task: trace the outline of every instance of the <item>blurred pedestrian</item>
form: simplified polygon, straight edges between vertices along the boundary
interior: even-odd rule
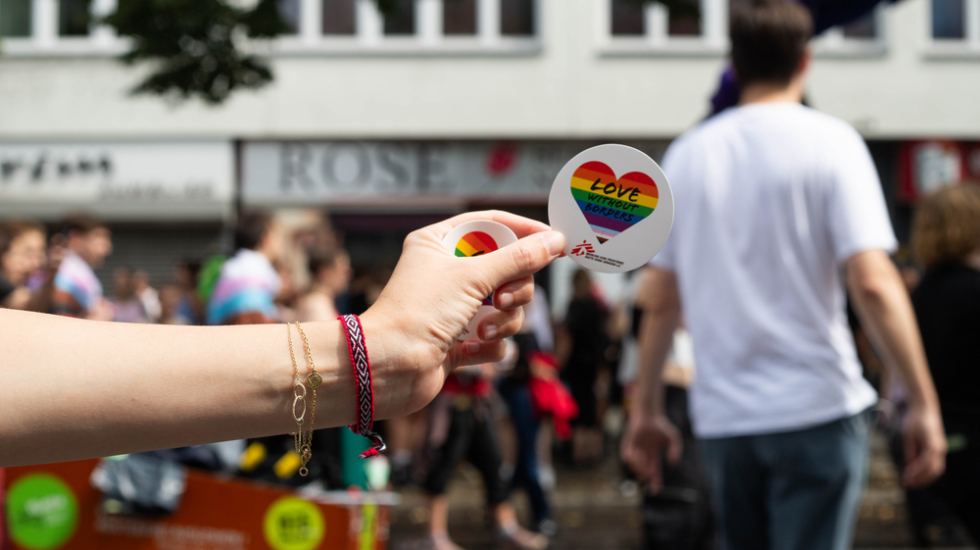
[[[977,472],[980,461],[980,401],[976,395],[980,386],[980,257],[980,185],[969,183],[943,189],[931,195],[920,205],[914,221],[912,243],[916,257],[927,269],[911,298],[921,330],[926,353],[939,397],[949,445],[946,473],[928,490],[941,499],[968,530],[975,545],[980,543],[980,477]]]
[[[46,233],[44,225],[30,220],[20,220],[0,224],[0,306],[15,309],[32,309],[31,304],[34,294],[28,286],[28,279],[44,267],[46,260],[46,252],[45,247]]]
[[[207,323],[211,325],[252,324],[270,323],[279,320],[275,299],[283,285],[279,274],[273,264],[279,259],[282,249],[280,229],[269,213],[262,212],[245,213],[239,218],[235,232],[235,255],[224,263],[208,304]]]
[[[201,262],[194,260],[181,260],[173,268],[174,285],[178,292],[176,309],[171,318],[187,319],[190,324],[201,324],[204,317],[204,310],[198,290],[198,280],[201,269]]]
[[[497,532],[498,540],[512,548],[544,550],[548,545],[547,537],[524,530],[518,523],[515,510],[508,500],[511,493],[501,475],[501,456],[492,411],[492,363],[455,370],[447,379],[441,391],[429,407],[429,422],[425,444],[429,467],[423,485],[429,496],[429,541],[433,550],[461,550],[448,536],[449,500],[445,493],[458,463],[465,459],[479,471],[483,480],[488,510]]]
[[[94,273],[94,269],[101,267],[106,257],[112,253],[111,233],[107,225],[100,220],[88,215],[81,214],[68,217],[61,223],[60,236],[64,241],[67,251],[57,273],[54,283],[55,289],[52,299],[52,312],[60,315],[107,321],[114,316],[110,302],[104,297],[102,285]]]
[[[144,323],[148,322],[148,316],[143,302],[136,293],[134,278],[134,274],[129,267],[117,267],[113,272],[113,296],[111,300],[113,312],[113,322]]]
[[[664,390],[664,415],[680,432],[683,449],[678,463],[663,466],[663,489],[655,493],[644,485],[642,506],[643,528],[643,545],[644,549],[709,550],[715,548],[716,538],[710,492],[700,453],[696,445],[689,412],[689,388],[695,376],[695,366],[693,344],[689,333],[681,322],[673,335],[671,346],[662,374]],[[625,306],[625,323],[618,379],[624,388],[624,410],[627,420],[635,411],[636,375],[638,371],[640,327],[646,305],[651,302],[649,279],[654,275],[651,268],[644,268],[634,276]],[[635,482],[629,478],[622,487],[635,491]]]
[[[624,458],[658,490],[661,486],[660,459],[665,449],[668,461],[676,464],[682,452],[679,432],[664,415],[661,372],[680,318],[680,303],[693,339],[698,372],[691,390],[693,429],[698,438],[714,498],[724,549],[848,548],[864,481],[874,391],[863,377],[846,321],[842,271],[862,324],[908,388],[911,407],[904,430],[910,462],[903,479],[910,487],[928,484],[943,471],[946,445],[938,403],[907,293],[888,252],[896,246],[876,169],[860,135],[845,123],[800,105],[811,56],[807,43],[812,33],[811,15],[797,3],[778,0],[753,0],[733,5],[730,28],[731,56],[742,90],[742,105],[716,116],[677,139],[665,154],[663,167],[674,188],[677,211],[671,238],[653,262],[641,333],[641,355],[636,414],[632,415],[623,444]]]
[[[167,284],[162,286],[159,291],[159,299],[161,307],[161,313],[159,321],[161,324],[180,325],[189,325],[196,324],[193,319],[186,314],[182,306],[182,300],[185,298],[182,290],[177,284]]]
[[[525,307],[525,321],[521,330],[511,339],[516,348],[513,367],[504,373],[497,385],[498,392],[506,404],[516,438],[517,450],[510,487],[523,489],[527,495],[531,510],[533,527],[541,534],[552,538],[557,532],[557,525],[552,518],[548,496],[540,483],[538,455],[537,451],[540,420],[538,413],[542,407],[537,407],[531,390],[532,376],[532,360],[540,360],[543,355]],[[557,371],[555,358],[548,353],[551,363],[551,372]],[[555,384],[559,384],[556,372],[553,377]],[[563,426],[568,430],[568,418]]]
[[[139,269],[132,274],[132,283],[134,294],[141,302],[149,322],[156,323],[160,321],[161,313],[161,308],[159,292],[150,285],[150,278],[148,272]]]
[[[604,355],[609,343],[607,331],[607,310],[596,295],[591,276],[587,271],[580,269],[573,274],[573,295],[566,314],[565,328],[570,344],[570,350],[562,371],[562,377],[567,383],[579,409],[579,414],[572,422],[572,456],[575,463],[581,466],[594,464],[601,458],[603,447],[597,408],[596,383],[600,367],[604,361]]]
[[[309,256],[308,265],[312,282],[309,290],[298,302],[297,314],[300,321],[329,320],[336,319],[339,314],[336,303],[338,297],[347,291],[351,278],[350,256],[342,248],[322,251],[313,251]]]
[[[339,313],[336,303],[338,297],[348,289],[351,275],[350,262],[347,252],[340,248],[324,250],[314,250],[309,253],[307,265],[312,283],[308,291],[298,300],[296,313],[298,321],[331,321],[337,319]],[[310,467],[315,476],[326,489],[343,489],[343,432],[344,427],[318,430],[313,441],[313,457]]]

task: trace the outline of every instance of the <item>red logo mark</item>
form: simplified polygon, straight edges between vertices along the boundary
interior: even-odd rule
[[[576,256],[581,256],[587,253],[594,253],[595,251],[591,244],[586,241],[582,241],[584,242],[577,246],[569,254]]]

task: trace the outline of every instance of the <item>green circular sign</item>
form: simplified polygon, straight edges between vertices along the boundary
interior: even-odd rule
[[[324,519],[318,507],[310,502],[293,497],[282,497],[274,502],[266,512],[263,529],[266,540],[270,547],[276,550],[312,550],[320,545],[324,537],[326,529]]]
[[[78,524],[78,506],[76,498],[69,487],[59,478],[49,474],[32,474],[21,478],[12,484],[8,492],[6,506],[9,535],[15,544],[31,550],[49,550],[61,547],[71,538]]]

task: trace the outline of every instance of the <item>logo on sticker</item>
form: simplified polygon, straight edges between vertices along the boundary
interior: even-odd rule
[[[595,251],[591,244],[587,241],[583,241],[582,243],[574,248],[573,249],[570,254],[574,256],[580,256],[584,255],[588,253],[590,254],[595,252]]]
[[[498,246],[495,240],[485,232],[477,231],[465,234],[458,242],[455,249],[455,256],[460,257],[477,257],[498,250]],[[492,305],[492,301],[493,293],[482,301],[482,305]]]
[[[571,193],[600,244],[604,243],[630,228],[654,212],[658,202],[659,196],[657,185],[650,176],[640,172],[630,172],[617,179],[614,171],[607,164],[597,161],[591,161],[583,164],[575,171],[571,179]]]

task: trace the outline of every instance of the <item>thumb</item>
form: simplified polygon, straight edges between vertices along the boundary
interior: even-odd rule
[[[491,254],[478,257],[479,267],[488,277],[489,281],[493,288],[497,288],[508,282],[532,275],[547,266],[563,252],[566,240],[563,234],[555,231],[542,231],[528,236]]]

